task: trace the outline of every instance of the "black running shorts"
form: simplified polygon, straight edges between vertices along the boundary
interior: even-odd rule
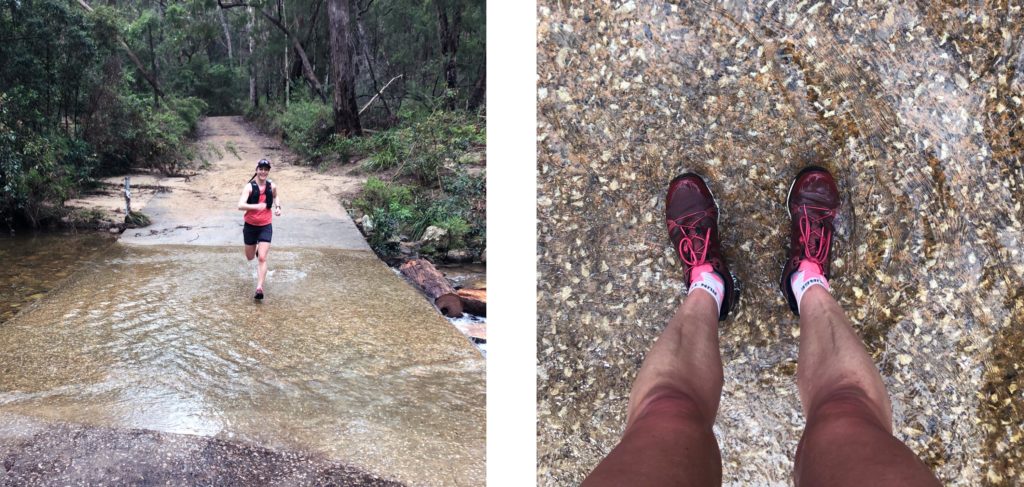
[[[273,230],[272,229],[272,223],[264,226],[256,226],[245,223],[243,229],[243,237],[245,245],[255,245],[259,242],[271,242]]]

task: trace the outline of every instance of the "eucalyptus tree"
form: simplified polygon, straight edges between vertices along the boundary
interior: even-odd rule
[[[333,77],[333,115],[336,133],[341,135],[350,136],[360,135],[361,130],[355,96],[355,78],[353,58],[353,47],[350,25],[351,3],[347,0],[328,0],[331,64]]]

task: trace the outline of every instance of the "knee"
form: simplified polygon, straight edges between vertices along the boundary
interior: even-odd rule
[[[266,254],[267,252],[263,251],[265,252],[257,252],[256,258],[257,256],[259,263],[266,263],[267,259],[267,255]]]
[[[861,388],[850,387],[831,394],[819,402],[808,414],[806,428],[797,448],[794,464],[794,481],[796,485],[830,485],[844,479],[854,485],[938,485],[931,471],[903,444],[892,435],[889,420],[881,417],[874,403]]]
[[[631,424],[656,425],[660,428],[678,428],[710,430],[715,418],[703,410],[693,396],[677,389],[669,388],[655,388],[639,404],[636,410],[632,414]]]
[[[808,411],[806,436],[823,436],[829,438],[840,438],[854,431],[861,431],[865,428],[880,429],[889,434],[891,427],[875,408],[863,389],[856,387],[846,387],[838,390],[823,398]]]
[[[807,415],[807,424],[808,428],[820,423],[827,425],[843,425],[851,423],[864,423],[873,425],[889,431],[886,420],[876,408],[864,390],[856,386],[851,386],[839,389],[830,393],[813,404]]]

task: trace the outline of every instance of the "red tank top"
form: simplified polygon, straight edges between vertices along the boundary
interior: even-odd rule
[[[266,202],[265,187],[260,189],[259,199],[258,203],[264,206],[259,210],[247,210],[244,214],[244,222],[255,226],[263,226],[271,224],[273,215],[271,210],[265,207]]]

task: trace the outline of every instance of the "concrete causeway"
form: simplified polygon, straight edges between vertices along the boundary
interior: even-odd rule
[[[337,179],[292,164],[295,158],[233,116],[205,119],[200,143],[219,148],[223,155],[181,188],[158,194],[143,207],[152,225],[125,231],[118,243],[82,267],[41,301],[0,326],[0,476],[21,485],[123,483],[310,485],[481,485],[485,470],[485,363],[479,352],[414,289],[375,256],[339,202]],[[275,218],[266,301],[253,302],[254,264],[243,259],[241,236],[242,212],[234,208],[258,158],[273,160],[271,178],[278,186],[285,213]]]

